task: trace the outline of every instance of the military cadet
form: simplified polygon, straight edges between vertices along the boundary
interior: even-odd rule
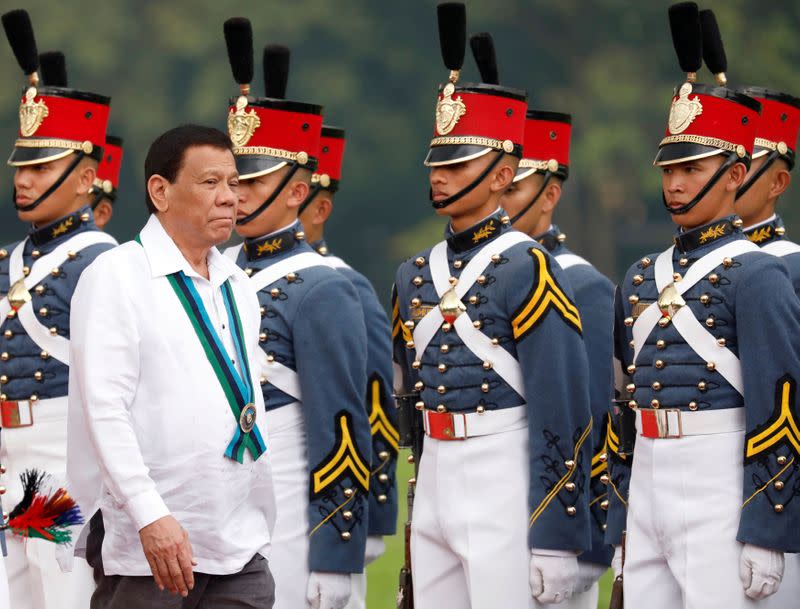
[[[365,404],[371,426],[372,440],[372,460],[370,481],[368,531],[365,560],[365,566],[377,559],[385,551],[383,537],[395,534],[397,515],[397,494],[395,478],[399,439],[396,410],[392,401],[392,351],[389,321],[369,280],[338,257],[331,254],[324,238],[324,226],[332,211],[334,197],[339,189],[345,143],[345,130],[324,124],[322,128],[317,170],[312,176],[312,186],[308,196],[301,206],[299,216],[309,243],[332,266],[344,275],[356,288],[363,311],[367,338],[367,386],[365,392]],[[366,607],[366,572],[353,578],[353,592],[348,608],[353,609]]]
[[[103,230],[113,214],[113,203],[116,197],[122,158],[122,138],[107,134],[102,156],[99,162],[96,178],[92,188],[93,199],[90,204],[93,212],[95,225]],[[41,83],[48,87],[68,88],[68,84],[65,55],[57,50],[39,54]]]
[[[14,204],[20,220],[31,225],[27,238],[0,251],[0,353],[0,413],[3,431],[2,461],[6,470],[1,479],[6,490],[5,505],[15,506],[22,497],[21,473],[34,467],[61,481],[65,477],[67,429],[66,425],[69,352],[69,317],[71,296],[81,273],[99,254],[115,245],[113,238],[97,230],[92,217],[89,194],[105,141],[110,98],[62,87],[38,87],[38,54],[28,14],[20,9],[3,15],[3,22],[10,44],[29,82],[19,107],[20,133],[8,163],[14,168]],[[68,570],[71,552],[58,552],[55,545],[44,540],[9,537],[6,564],[14,609],[38,608],[86,607],[94,585],[88,564],[76,558],[72,573],[61,573],[59,562]]]
[[[797,469],[799,450],[796,380],[800,374],[800,350],[795,337],[800,333],[800,307],[783,263],[748,241],[734,212],[735,193],[743,184],[753,149],[761,104],[752,98],[723,87],[696,84],[696,73],[701,65],[700,20],[696,3],[683,3],[670,8],[674,44],[687,78],[673,96],[666,133],[653,163],[662,169],[663,202],[678,230],[672,246],[660,254],[649,254],[631,267],[618,290],[615,331],[618,355],[627,374],[628,406],[634,410],[637,430],[632,469],[612,459],[612,481],[617,489],[629,487],[624,592],[628,606],[656,609],[753,607],[777,590],[783,573],[784,553],[800,550]],[[619,539],[621,519],[609,517],[609,539]]]
[[[521,157],[527,104],[525,92],[490,84],[457,84],[465,48],[466,15],[463,3],[439,4],[439,28],[444,62],[451,72],[438,97],[434,135],[425,163],[430,169],[431,200],[436,213],[449,218],[445,240],[403,263],[397,271],[393,304],[394,356],[402,374],[395,387],[406,393],[416,391],[425,431],[424,448],[419,467],[411,536],[414,599],[417,609],[446,606],[455,608],[536,607],[570,598],[578,572],[577,554],[590,548],[588,492],[592,445],[586,355],[581,338],[581,319],[563,273],[543,246],[513,228],[498,201],[513,180]]]
[[[293,609],[305,606],[342,609],[351,595],[351,574],[362,573],[368,525],[368,498],[370,479],[370,427],[365,405],[367,341],[364,318],[356,288],[308,245],[297,217],[300,204],[308,197],[320,142],[322,106],[282,99],[287,76],[268,65],[267,98],[248,97],[253,70],[251,22],[239,18],[226,21],[225,29],[232,69],[242,93],[232,101],[227,122],[240,176],[240,200],[236,230],[245,243],[226,252],[250,275],[261,305],[262,389],[264,393],[278,511],[271,558],[276,584],[276,609]]]
[[[604,542],[608,491],[605,446],[605,431],[609,404],[612,394],[612,342],[614,286],[587,261],[571,252],[564,244],[566,237],[552,222],[555,210],[561,196],[562,186],[569,174],[569,151],[571,131],[571,116],[567,114],[529,109],[526,114],[523,156],[513,182],[502,196],[500,202],[509,215],[514,228],[530,236],[547,249],[564,272],[575,295],[575,303],[579,309],[590,368],[590,394],[593,419],[595,448],[592,459],[591,478],[592,549],[579,557],[579,574],[574,595],[564,607],[596,609],[600,589],[596,581],[607,571],[614,549]],[[471,37],[470,44],[484,83],[500,84],[493,41],[489,34],[483,33]]]
[[[103,155],[98,168],[97,177],[93,186],[93,192],[94,198],[91,204],[96,225],[103,230],[113,216],[113,206],[116,200],[119,183],[119,178],[123,154],[123,138],[107,134]]]

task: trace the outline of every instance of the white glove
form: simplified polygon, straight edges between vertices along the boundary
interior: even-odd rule
[[[365,556],[365,566],[369,565],[385,553],[385,544],[382,536],[368,536],[366,541]]]
[[[608,570],[607,566],[595,563],[578,561],[578,573],[574,588],[574,594],[579,594],[588,591],[605,573]]]
[[[351,594],[351,575],[346,573],[311,572],[309,578],[307,589],[307,600],[311,609],[344,609],[348,602]]]
[[[759,600],[769,597],[778,590],[783,576],[784,568],[784,553],[749,544],[745,544],[740,555],[740,561],[739,574],[746,596],[752,599]]]
[[[564,551],[538,549],[534,548],[531,552],[529,581],[532,597],[542,603],[558,603],[568,600],[572,596],[579,570],[578,562],[576,553]]]
[[[622,546],[614,546],[614,554],[611,563],[611,567],[613,570],[615,580],[621,574],[623,569],[622,560]]]

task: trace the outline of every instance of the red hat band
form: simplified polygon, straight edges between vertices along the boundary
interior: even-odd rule
[[[25,92],[20,103],[19,114],[20,123],[19,136],[15,143],[15,149],[8,164],[19,166],[42,163],[66,156],[76,150],[99,159],[101,150],[105,145],[110,99],[101,95],[54,87],[28,87]]]
[[[723,87],[713,87],[685,82],[679,89],[672,101],[667,128],[654,164],[666,165],[728,152],[736,153],[740,159],[746,160],[752,155],[756,130],[759,120],[760,104],[752,98]]]
[[[111,194],[118,188],[121,165],[123,154],[122,143],[122,139],[114,136],[107,136],[102,158],[97,169],[97,177],[95,183],[96,187],[100,189],[107,194]]]
[[[523,156],[515,180],[519,181],[538,171],[549,171],[555,174],[561,174],[565,177],[568,172],[569,164],[569,154],[571,134],[571,118],[570,114],[533,110],[529,110],[526,117]]]
[[[336,189],[340,180],[345,146],[345,131],[340,128],[324,125],[322,129],[317,169],[312,178],[312,182],[320,184],[323,189]]]
[[[291,162],[313,171],[316,167],[322,126],[322,106],[284,100],[262,98],[254,99],[241,96],[232,102],[228,116],[228,131],[233,144],[241,179],[246,179],[270,173]],[[254,164],[248,161],[247,157],[252,157],[249,161],[263,160]]]
[[[795,155],[798,135],[800,128],[800,99],[787,94],[756,87],[748,87],[741,92],[754,98],[761,103],[762,107],[761,117],[756,128],[754,159],[776,150],[781,156],[788,157],[793,161]]]
[[[455,85],[448,83],[441,89],[436,107],[434,136],[430,144],[431,149],[425,164],[431,166],[456,163],[476,158],[492,150],[499,150],[521,157],[525,130],[525,115],[527,107],[526,94],[522,91],[496,85],[476,84]]]

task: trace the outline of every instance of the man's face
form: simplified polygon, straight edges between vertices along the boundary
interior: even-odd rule
[[[781,160],[777,160],[760,176],[735,203],[736,212],[742,217],[745,227],[755,223],[755,219],[764,215],[764,210],[770,203],[770,190],[776,175],[780,170],[788,167]],[[745,184],[762,167],[768,155],[764,155],[752,161],[751,166],[745,179]]]
[[[473,183],[494,159],[496,152],[489,152],[481,157],[460,163],[435,167],[430,168],[429,178],[433,201],[435,202],[443,200],[461,191]],[[441,209],[436,209],[436,213],[441,216],[457,217],[474,211],[484,205],[491,196],[490,179],[487,177],[470,192],[449,205]]]
[[[183,162],[174,182],[168,185],[164,191],[168,209],[163,213],[171,215],[170,222],[185,238],[207,247],[217,245],[228,240],[232,232],[236,215],[239,181],[232,151],[206,146],[194,146],[185,151]]]
[[[715,156],[662,166],[662,188],[668,207],[672,209],[678,208],[692,201],[705,186],[724,161],[723,155]],[[674,223],[687,229],[697,227],[712,221],[731,211],[725,208],[732,205],[732,195],[727,187],[729,179],[726,173],[690,211],[684,214],[671,214]]]
[[[539,192],[545,179],[542,175],[535,173],[519,181],[512,183],[506,190],[500,200],[500,204],[511,218],[515,218],[533,199]],[[544,197],[540,196],[536,203],[513,224],[515,229],[526,234],[531,235],[541,218],[543,210]]]
[[[238,219],[244,218],[257,210],[274,192],[290,169],[287,165],[280,169],[271,173],[242,181],[239,190],[239,196]],[[254,219],[242,225],[236,225],[237,234],[246,238],[252,238],[264,235],[279,229],[292,220],[287,218],[287,203],[292,197],[290,185],[286,185],[269,206]]]
[[[34,209],[27,211],[23,209],[18,211],[18,216],[21,221],[41,226],[46,225],[76,210],[88,200],[87,195],[96,174],[96,162],[90,159],[83,159],[59,187]],[[61,176],[75,158],[71,154],[63,158],[44,163],[17,167],[14,175],[15,199],[18,206],[29,206],[41,197]]]

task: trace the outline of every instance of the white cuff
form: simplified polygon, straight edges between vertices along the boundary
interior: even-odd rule
[[[170,514],[170,512],[160,495],[154,489],[140,494],[130,499],[124,506],[126,512],[133,520],[138,530],[139,530],[161,518]]]
[[[576,551],[564,550],[546,549],[538,548],[531,548],[531,555],[544,556],[550,556],[567,558],[574,557],[578,556],[579,552]]]

